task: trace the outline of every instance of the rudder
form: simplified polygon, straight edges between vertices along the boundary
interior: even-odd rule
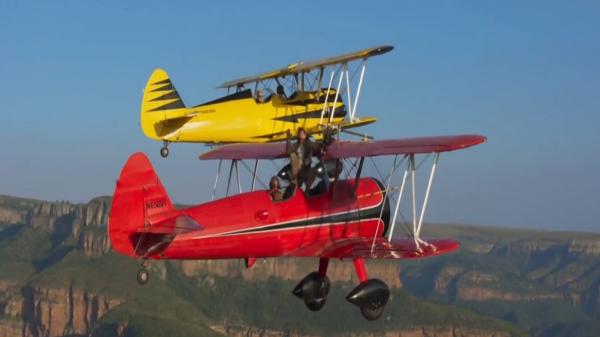
[[[142,99],[140,120],[142,129],[146,136],[153,139],[160,140],[172,130],[163,122],[167,120],[167,112],[172,112],[178,110],[185,109],[185,105],[165,70],[158,68],[153,71],[147,82]]]
[[[150,227],[152,223],[156,223],[164,219],[172,217],[177,213],[161,182],[147,157],[142,153],[135,153],[129,157],[120,174],[113,197],[109,221],[108,232],[113,249],[120,253],[131,256],[135,256],[136,247],[134,247],[135,235]]]

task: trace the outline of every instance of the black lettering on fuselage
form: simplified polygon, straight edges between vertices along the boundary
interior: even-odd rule
[[[159,199],[151,200],[146,202],[146,209],[153,209],[164,208],[166,205],[166,199],[162,198],[163,199]]]

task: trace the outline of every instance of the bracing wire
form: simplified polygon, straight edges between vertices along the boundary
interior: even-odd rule
[[[247,163],[246,164],[243,160],[239,160],[239,161],[246,169],[250,174],[254,175],[253,170],[249,167]],[[267,185],[258,177],[258,174],[255,175],[256,180],[264,189],[268,189]]]

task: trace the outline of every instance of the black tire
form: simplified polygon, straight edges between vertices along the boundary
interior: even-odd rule
[[[314,311],[318,311],[322,309],[326,303],[330,287],[330,281],[328,277],[321,278],[317,273],[315,273],[316,279],[316,284],[312,294],[307,294],[308,296],[304,297],[305,304],[309,310]]]
[[[330,281],[327,276],[321,277],[318,272],[315,271],[307,275],[294,289],[292,293],[297,297],[303,299],[304,302],[307,308],[312,311],[318,311],[322,309],[326,302],[330,287]]]
[[[326,297],[314,298],[310,299],[305,297],[304,301],[307,308],[312,311],[318,311],[322,309],[326,303],[327,297],[325,296]]]
[[[137,280],[138,284],[143,285],[144,285],[148,282],[149,278],[149,274],[147,270],[142,268],[142,269],[139,270],[137,274]]]
[[[163,147],[160,149],[160,153],[161,157],[165,158],[168,157],[169,153],[169,151],[167,147]]]
[[[382,314],[384,310],[385,306],[373,307],[375,306],[366,306],[360,308],[362,313],[363,317],[369,321],[374,321],[378,319]]]

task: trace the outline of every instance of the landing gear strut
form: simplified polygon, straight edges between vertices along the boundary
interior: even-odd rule
[[[137,280],[138,284],[143,285],[144,285],[148,282],[149,278],[149,274],[147,269],[148,265],[148,263],[149,262],[146,261],[142,262],[141,267],[138,271],[137,274]]]
[[[314,311],[318,311],[325,305],[330,287],[330,281],[326,274],[328,262],[329,258],[320,258],[319,271],[316,271],[309,274],[295,287],[292,293],[299,298],[303,299],[309,310]]]
[[[368,279],[363,258],[358,258],[353,261],[359,279],[361,283],[348,294],[346,298],[349,302],[359,307],[363,316],[368,320],[371,321],[377,320],[382,314],[385,306],[389,298],[389,288],[384,282],[378,279]]]
[[[169,154],[168,146],[169,142],[167,141],[163,141],[163,146],[160,150],[160,153],[161,157],[166,158]]]
[[[362,314],[367,320],[372,321],[377,320],[382,314],[386,304],[389,299],[390,292],[388,286],[382,281],[378,279],[369,279],[367,275],[364,259],[358,258],[353,260],[355,268],[360,284],[349,293],[346,298],[349,302],[360,308]],[[293,294],[299,298],[303,299],[309,310],[314,311],[318,311],[325,305],[330,287],[330,282],[326,274],[329,258],[320,258],[319,265],[319,270],[309,274],[293,289]]]

